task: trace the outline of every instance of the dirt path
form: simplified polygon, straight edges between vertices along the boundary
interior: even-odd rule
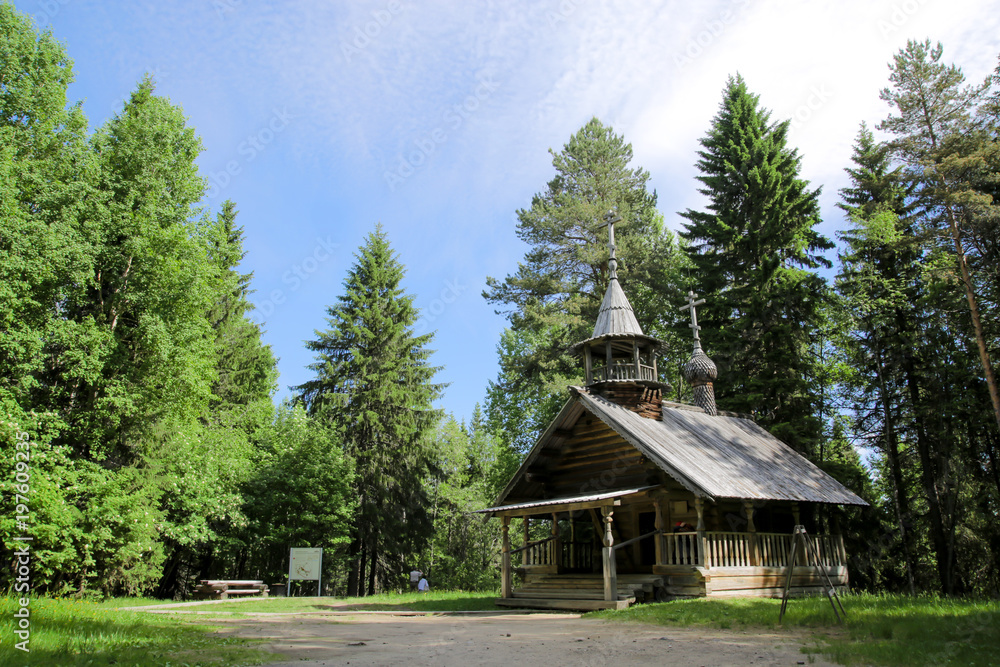
[[[563,665],[623,666],[628,665],[660,665],[706,667],[741,665],[780,667],[810,664],[822,667],[833,667],[833,663],[804,654],[791,634],[751,634],[746,632],[703,629],[682,629],[585,619],[575,614],[523,614],[456,616],[401,616],[361,613],[335,616],[275,615],[234,619],[222,617],[213,620],[231,628],[232,633],[243,637],[270,640],[270,648],[285,657],[270,667],[337,665],[367,666],[424,665],[463,667],[471,665],[494,665],[498,667],[556,667]]]

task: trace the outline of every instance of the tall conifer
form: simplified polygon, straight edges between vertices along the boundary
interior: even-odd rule
[[[811,452],[821,434],[815,385],[809,380],[816,372],[811,350],[826,292],[825,282],[812,270],[830,263],[820,254],[833,244],[814,229],[819,219],[818,190],[799,177],[800,158],[796,150],[787,146],[788,121],[771,124],[769,111],[761,107],[740,76],[729,78],[719,110],[699,152],[701,192],[710,199],[706,210],[681,213],[689,221],[681,235],[691,243],[687,249],[694,266],[694,288],[708,300],[700,318],[706,349],[720,367],[716,390],[720,408],[754,414],[778,436],[800,451]]]
[[[310,368],[317,376],[295,389],[311,414],[338,427],[343,437],[345,450],[355,461],[359,507],[353,530],[350,552],[352,563],[348,584],[349,594],[375,593],[388,579],[403,570],[405,557],[420,550],[431,532],[425,484],[434,461],[428,439],[441,414],[431,406],[443,387],[432,382],[437,369],[428,364],[433,333],[417,336],[412,329],[420,313],[401,286],[404,268],[391,248],[386,235],[379,224],[356,255],[357,260],[344,282],[344,293],[328,311],[329,330],[316,332],[317,339],[306,344],[317,356]]]

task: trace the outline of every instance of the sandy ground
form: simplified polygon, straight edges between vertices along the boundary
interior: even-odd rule
[[[423,665],[450,666],[488,665],[518,667],[573,665],[660,665],[706,667],[742,665],[781,667],[807,664],[828,667],[835,664],[803,653],[793,634],[765,634],[706,629],[683,629],[585,619],[576,614],[536,613],[456,615],[407,615],[358,613],[330,615],[251,615],[241,618],[213,618],[232,633],[243,637],[268,640],[269,647],[283,657],[271,667],[336,665],[369,666]]]

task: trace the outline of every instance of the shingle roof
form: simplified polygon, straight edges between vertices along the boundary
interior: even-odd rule
[[[600,307],[592,338],[598,338],[609,334],[620,335],[644,335],[631,306],[617,279],[612,276]]]
[[[583,407],[604,422],[668,474],[697,495],[718,498],[801,501],[834,504],[867,505],[867,503],[795,451],[749,419],[727,416],[711,416],[698,409],[686,409],[664,406],[662,420],[649,419],[578,387],[570,387]]]

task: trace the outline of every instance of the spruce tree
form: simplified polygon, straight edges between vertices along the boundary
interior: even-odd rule
[[[888,531],[898,534],[906,586],[912,594],[916,589],[916,522],[911,499],[914,490],[907,471],[912,469],[912,447],[908,444],[914,437],[924,440],[923,423],[907,389],[912,386],[920,398],[917,350],[921,344],[916,332],[928,324],[919,322],[924,291],[920,265],[921,249],[914,236],[914,216],[907,186],[900,180],[900,169],[892,165],[888,145],[877,143],[871,131],[863,123],[855,144],[852,167],[846,169],[852,184],[840,191],[842,201],[837,205],[849,215],[850,227],[839,235],[845,246],[839,256],[841,267],[836,282],[846,326],[837,343],[848,369],[841,386],[855,415],[854,428],[866,446],[879,454],[877,464],[882,469],[894,519]],[[904,587],[890,577],[886,583],[895,590]]]
[[[330,329],[316,332],[317,339],[306,344],[316,355],[316,362],[308,366],[317,376],[295,389],[311,415],[336,427],[342,435],[345,451],[355,461],[358,510],[352,529],[350,556],[352,562],[348,585],[349,595],[372,594],[404,568],[406,556],[420,551],[433,530],[427,510],[430,505],[424,482],[431,472],[434,460],[429,438],[441,415],[431,406],[443,388],[432,381],[437,369],[428,363],[432,333],[416,336],[412,330],[420,314],[401,285],[405,270],[392,249],[380,224],[356,254],[357,259],[344,282],[344,294],[328,309]]]
[[[796,150],[787,146],[788,121],[771,124],[769,111],[761,107],[740,76],[728,80],[719,109],[699,151],[700,190],[709,200],[707,210],[681,213],[688,221],[682,234],[689,244],[695,290],[708,301],[699,316],[705,348],[719,368],[716,392],[720,408],[754,414],[779,437],[801,452],[812,452],[821,433],[816,391],[811,379],[816,373],[812,350],[820,312],[826,300],[826,284],[813,270],[830,264],[821,254],[833,244],[814,229],[819,222],[818,190],[799,177],[800,158]]]

